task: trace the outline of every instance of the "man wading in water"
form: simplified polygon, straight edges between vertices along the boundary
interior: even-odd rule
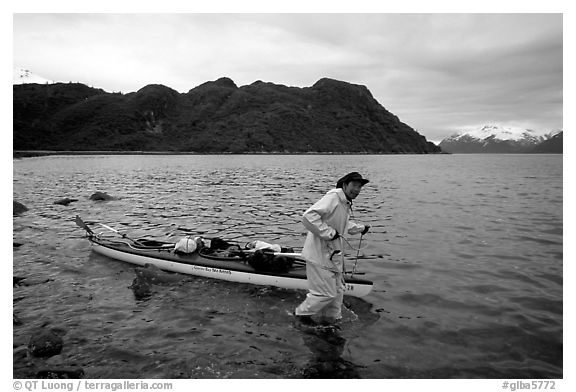
[[[309,292],[304,302],[296,308],[295,314],[300,321],[307,324],[313,324],[312,315],[318,315],[328,322],[333,322],[342,318],[341,313],[344,291],[343,259],[338,251],[343,251],[343,234],[366,234],[371,226],[358,224],[348,220],[352,212],[352,202],[359,194],[362,188],[369,180],[365,179],[357,172],[351,172],[337,181],[336,188],[331,190],[303,214],[303,223],[308,232],[302,252],[302,256],[306,261],[306,269]]]

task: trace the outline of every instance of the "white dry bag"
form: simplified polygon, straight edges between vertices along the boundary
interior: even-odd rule
[[[175,244],[175,248],[173,249],[177,252],[184,253],[191,253],[195,252],[198,246],[197,241],[198,237],[192,238],[192,236],[188,236],[186,237],[181,239]]]

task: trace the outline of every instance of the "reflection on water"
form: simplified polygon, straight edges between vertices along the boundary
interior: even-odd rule
[[[14,241],[24,245],[14,248],[14,274],[35,284],[14,286],[14,311],[21,324],[14,326],[15,377],[33,377],[39,367],[81,366],[87,378],[299,377],[420,378],[465,377],[529,378],[562,377],[563,290],[562,157],[539,155],[449,155],[445,156],[110,156],[42,157],[14,161],[14,199],[26,205],[30,211],[14,219]],[[169,240],[190,234],[216,235],[247,242],[256,238],[297,248],[304,242],[301,213],[327,191],[342,174],[355,170],[371,180],[355,203],[355,218],[373,227],[362,243],[358,270],[376,283],[373,292],[362,300],[347,299],[344,323],[336,334],[308,333],[296,327],[290,314],[306,293],[188,277],[174,283],[152,285],[148,299],[137,300],[130,287],[136,275],[132,266],[94,254],[74,222],[75,215],[103,222],[133,237],[147,236]],[[35,330],[52,327],[63,333],[64,349],[59,356],[31,363],[22,350]],[[89,201],[90,194],[100,190],[117,198],[106,202]],[[65,196],[79,200],[66,206],[52,204]],[[348,262],[351,267],[357,252],[348,250]],[[358,239],[349,238],[353,246],[358,246]]]
[[[307,366],[302,375],[307,378],[360,378],[359,374],[356,370],[356,365],[342,358],[346,339],[341,336],[337,329],[326,327],[325,328],[317,327],[306,331],[303,337],[304,342],[313,354],[313,358]]]

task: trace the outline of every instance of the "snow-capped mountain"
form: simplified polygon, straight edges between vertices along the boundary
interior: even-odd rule
[[[39,84],[54,83],[54,81],[49,80],[41,76],[37,75],[33,73],[29,70],[21,67],[13,67],[13,84],[37,83]]]
[[[540,144],[563,131],[558,130],[545,134],[537,133],[531,130],[517,127],[502,126],[496,125],[487,125],[478,128],[461,131],[441,141],[439,145],[444,151],[454,153],[526,153],[531,152]]]

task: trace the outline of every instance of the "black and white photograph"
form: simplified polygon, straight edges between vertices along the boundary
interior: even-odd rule
[[[21,11],[15,6],[12,15],[12,238],[12,366],[13,390],[171,390],[200,387],[191,380],[285,379],[378,380],[381,391],[392,380],[442,388],[444,382],[470,380],[457,390],[563,390],[565,348],[563,174],[564,16],[561,6],[551,11],[460,12],[389,11],[345,8],[273,12],[267,7],[196,12],[193,7],[139,8],[52,9],[42,6]]]

